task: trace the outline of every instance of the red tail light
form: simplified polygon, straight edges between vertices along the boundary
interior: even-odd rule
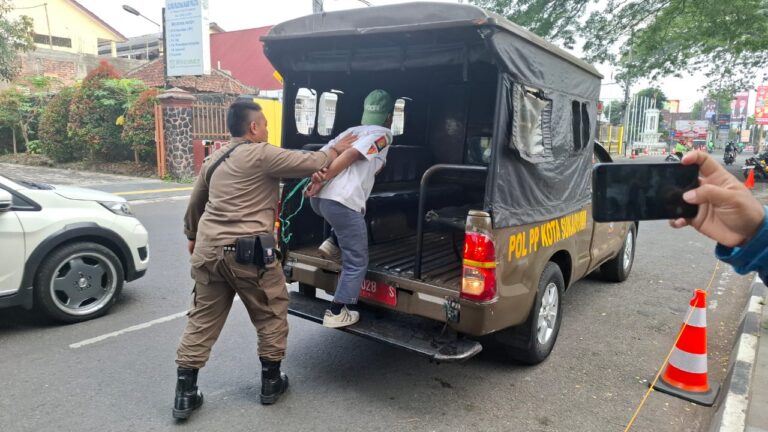
[[[461,297],[473,301],[490,301],[496,297],[496,266],[495,247],[491,238],[484,234],[475,232],[467,232],[465,236],[463,264],[463,274],[461,292]]]

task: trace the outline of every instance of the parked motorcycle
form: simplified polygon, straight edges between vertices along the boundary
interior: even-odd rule
[[[752,157],[747,158],[743,167],[742,165],[742,171],[745,179],[748,178],[749,173],[750,169],[755,171],[755,179],[760,179],[764,180],[768,179],[768,167],[767,163],[768,159],[768,151],[763,153]]]

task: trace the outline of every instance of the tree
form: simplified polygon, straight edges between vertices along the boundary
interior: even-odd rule
[[[703,119],[704,115],[704,102],[700,100],[695,102],[691,110],[691,118],[694,119]]]
[[[586,8],[590,0],[562,0],[558,1],[544,0],[470,0],[476,5],[487,10],[504,16],[511,21],[520,25],[540,36],[555,42],[562,42],[563,46],[570,49],[574,48],[578,27],[578,19],[586,12]]]
[[[20,69],[20,65],[17,57],[18,53],[30,51],[35,49],[34,41],[32,37],[33,27],[32,19],[24,15],[18,19],[12,20],[7,16],[13,7],[13,3],[9,0],[0,0],[0,80],[10,81],[16,78]]]
[[[0,92],[0,128],[9,129],[12,135],[12,145],[14,155],[18,152],[16,133],[20,120],[20,107],[23,99],[23,95],[16,87],[10,87]]]
[[[89,150],[89,156],[91,160],[115,161],[128,160],[130,152],[130,148],[121,138],[122,127],[126,111],[132,102],[145,87],[141,81],[120,79],[119,75],[114,67],[105,61],[101,61],[100,66],[90,72],[75,93],[71,101],[68,131],[70,138],[86,144]]]
[[[502,14],[539,35],[569,47],[573,45],[575,35],[584,39],[582,49],[588,62],[609,63],[619,67],[618,79],[624,81],[642,77],[654,80],[664,76],[680,76],[694,72],[703,72],[709,79],[707,88],[730,91],[749,88],[754,78],[768,66],[768,9],[764,0],[698,1],[678,0],[609,0],[597,3],[602,7],[586,12],[586,0],[545,1],[541,0],[471,0],[477,5]]]
[[[607,116],[610,112],[609,122],[614,126],[622,124],[625,110],[625,105],[623,101],[614,100],[609,103],[609,107],[605,107],[604,111]]]
[[[82,160],[87,154],[87,147],[82,141],[70,139],[67,128],[69,122],[71,101],[75,92],[74,88],[66,87],[50,100],[41,117],[39,128],[39,135],[41,142],[41,152],[57,162],[65,162]]]
[[[649,98],[655,101],[655,108],[660,110],[664,108],[665,103],[667,102],[667,98],[663,91],[656,87],[651,87],[640,90],[636,93],[635,97],[644,97]]]
[[[132,103],[125,116],[125,123],[122,134],[123,140],[130,145],[134,152],[134,157],[137,164],[140,160],[149,161],[153,161],[156,155],[155,134],[155,115],[154,108],[157,100],[158,90],[153,88],[144,91],[139,95],[137,100]]]

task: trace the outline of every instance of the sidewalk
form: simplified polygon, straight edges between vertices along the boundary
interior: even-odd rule
[[[752,293],[744,315],[739,337],[732,355],[729,375],[723,387],[718,409],[714,417],[710,430],[721,432],[768,432],[768,359],[768,308],[764,307],[767,299],[768,289],[757,275],[752,285]]]
[[[109,174],[53,168],[0,163],[0,174],[16,180],[30,181],[62,186],[83,187],[104,191],[121,196],[130,201],[187,196],[191,193],[192,184],[186,184],[167,182],[157,179]]]

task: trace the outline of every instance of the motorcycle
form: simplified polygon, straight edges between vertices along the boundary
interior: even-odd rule
[[[745,166],[742,166],[742,171],[745,179],[747,179],[749,175],[750,170],[754,170],[755,175],[755,179],[760,179],[764,180],[768,179],[768,166],[765,161],[768,160],[768,152],[761,153],[762,154],[748,158],[745,162]]]
[[[726,166],[733,164],[735,160],[735,155],[733,151],[729,151],[724,153],[724,162]]]

